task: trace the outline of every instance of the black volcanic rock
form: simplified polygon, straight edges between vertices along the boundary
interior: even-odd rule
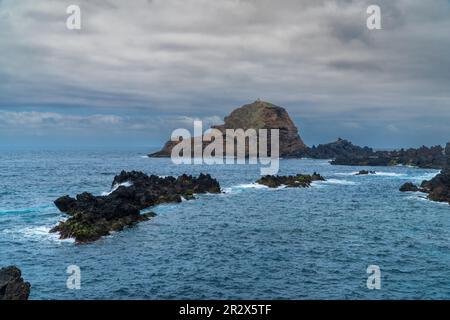
[[[422,146],[422,147],[415,149],[414,148],[391,151],[379,151],[373,152],[369,147],[362,148],[358,147],[354,149],[354,152],[344,153],[337,155],[331,164],[336,165],[365,166],[384,166],[407,165],[423,168],[428,168],[439,169],[445,167],[447,161],[444,149],[440,146],[429,147]]]
[[[428,199],[435,201],[442,202],[448,202],[450,205],[450,168],[444,169],[437,175],[432,179],[428,181],[423,181],[421,185],[421,191],[428,193]]]
[[[281,186],[292,187],[309,187],[313,181],[326,181],[321,175],[314,172],[312,175],[306,175],[298,174],[294,176],[274,176],[268,175],[263,177],[256,181],[256,183],[267,186],[271,188],[276,188]]]
[[[413,183],[409,182],[404,184],[400,189],[400,191],[418,191],[423,192],[428,194],[427,198],[433,201],[442,202],[446,202],[450,204],[450,167],[442,169],[440,173],[430,180],[426,180],[421,183],[420,187],[415,186]]]
[[[406,165],[415,166],[421,168],[430,168],[439,169],[445,167],[447,160],[446,154],[450,154],[450,145],[447,145],[445,153],[441,146],[427,147],[423,146],[416,149],[413,148],[390,151],[374,151],[372,148],[356,146],[347,140],[339,138],[337,141],[307,148],[303,155],[310,158],[319,159],[333,159],[330,164],[335,165],[362,166],[385,166]]]
[[[258,100],[250,104],[245,105],[234,110],[224,120],[224,124],[211,127],[222,132],[224,141],[226,140],[226,129],[254,129],[257,131],[260,129],[279,129],[279,155],[282,157],[294,157],[303,154],[307,147],[299,136],[298,130],[285,109],[267,102]],[[149,155],[149,157],[170,157],[173,147],[180,143],[177,141],[168,141],[161,150]],[[203,145],[203,149],[210,143],[205,141]],[[226,152],[226,144],[224,143],[224,152]],[[248,148],[246,148],[246,155],[248,155]],[[191,139],[191,145],[193,145],[193,139]]]
[[[220,184],[209,175],[201,174],[197,177],[182,175],[178,177],[167,177],[163,178],[153,175],[149,176],[141,172],[134,171],[130,172],[123,171],[115,177],[112,186],[112,192],[105,196],[94,196],[87,192],[77,195],[75,199],[68,196],[58,198],[55,203],[59,210],[71,216],[67,221],[63,221],[49,232],[59,232],[61,239],[74,238],[78,243],[95,241],[113,231],[120,231],[125,227],[134,225],[139,222],[147,220],[156,215],[152,213],[140,214],[140,210],[162,203],[173,202],[181,202],[183,197],[190,200],[195,193],[220,193]]]
[[[0,300],[28,300],[30,292],[31,285],[23,280],[20,269],[14,266],[11,266],[0,269]]]
[[[407,182],[401,186],[399,190],[402,192],[416,192],[420,191],[420,190],[417,186],[410,182]]]
[[[373,154],[373,150],[368,147],[360,147],[353,144],[349,141],[344,139],[338,138],[337,141],[326,144],[322,144],[307,149],[305,156],[316,159],[333,159],[340,158],[347,159],[368,157]]]
[[[376,174],[376,171],[361,170],[357,173],[355,174],[357,175],[363,175]]]

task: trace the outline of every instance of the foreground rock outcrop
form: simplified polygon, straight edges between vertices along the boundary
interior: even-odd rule
[[[125,227],[134,225],[139,222],[147,220],[156,215],[153,213],[140,214],[140,210],[162,203],[173,202],[181,202],[183,197],[191,200],[195,194],[208,193],[220,193],[220,184],[209,175],[201,174],[196,178],[189,175],[182,175],[177,178],[173,177],[166,177],[162,178],[154,175],[149,176],[141,172],[134,171],[130,172],[122,171],[113,181],[110,194],[103,196],[94,196],[89,193],[82,193],[73,198],[66,196],[58,198],[55,203],[58,209],[70,216],[68,220],[61,222],[49,232],[59,232],[61,239],[74,238],[78,243],[91,242],[109,234],[113,231],[121,231]]]
[[[279,155],[282,157],[292,157],[301,156],[306,149],[306,146],[300,137],[297,128],[284,108],[274,105],[270,103],[258,100],[250,104],[245,105],[233,111],[229,116],[225,117],[223,125],[213,126],[212,128],[222,131],[224,142],[226,139],[226,130],[229,129],[253,129],[257,130],[262,129],[279,129]],[[165,145],[162,150],[149,155],[149,157],[170,157],[173,147],[179,143],[178,141],[168,141]],[[203,149],[207,146],[209,142],[203,142]],[[226,146],[224,143],[224,152],[226,152]],[[193,147],[193,138],[191,142]],[[248,156],[248,147],[246,154]]]
[[[281,186],[292,187],[301,187],[303,188],[310,187],[313,181],[326,181],[321,175],[314,172],[312,175],[304,175],[300,174],[287,176],[272,176],[268,175],[263,177],[256,181],[256,183],[267,186],[271,188],[276,188]]]
[[[442,202],[446,202],[450,204],[450,143],[448,143],[446,147],[447,157],[445,167],[440,173],[430,180],[423,181],[419,187],[410,182],[406,183],[400,187],[400,191],[404,192],[408,191],[413,192],[423,192],[428,194],[427,198],[433,201]]]
[[[8,266],[10,267],[0,268],[0,300],[28,300],[30,292],[31,285],[22,278],[20,269],[14,266]]]

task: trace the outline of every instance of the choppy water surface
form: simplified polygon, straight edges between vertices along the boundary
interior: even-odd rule
[[[167,159],[150,159],[143,156],[148,149],[135,150],[67,151],[0,151],[0,265],[19,265],[26,280],[32,283],[31,299],[181,299],[185,298],[212,299],[413,299],[450,299],[450,205],[426,201],[423,194],[401,193],[397,189],[406,181],[420,182],[433,176],[439,171],[400,167],[381,168],[332,166],[323,160],[281,160],[280,174],[311,173],[316,170],[329,181],[316,183],[309,189],[270,189],[253,184],[259,175],[259,167],[230,165],[216,166],[175,166]],[[75,195],[86,190],[98,195],[109,191],[114,175],[124,170],[141,170],[149,174],[168,175],[210,173],[220,181],[224,193],[219,195],[201,195],[195,200],[155,207],[156,218],[88,245],[76,245],[71,241],[61,241],[54,235],[48,234],[48,230],[64,217],[53,205],[53,200],[62,195]],[[379,265],[382,273],[382,290],[368,290],[366,286],[366,267],[373,264]],[[66,285],[66,267],[73,264],[80,266],[82,273],[81,290],[67,290]],[[354,172],[362,168],[376,170],[377,175],[355,176]]]

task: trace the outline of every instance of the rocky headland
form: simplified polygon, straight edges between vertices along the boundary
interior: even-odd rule
[[[279,129],[279,155],[282,157],[295,157],[303,153],[307,148],[299,135],[298,130],[285,109],[270,103],[258,100],[250,104],[245,105],[232,111],[230,115],[226,116],[222,125],[212,126],[213,129],[218,129],[223,134],[223,141],[226,141],[226,129],[241,129],[245,130],[254,128],[257,132],[260,129]],[[168,141],[160,151],[150,154],[149,157],[170,157],[173,147],[179,143],[178,141]],[[208,142],[203,142],[203,149],[210,143]],[[224,143],[223,151],[226,153],[226,144]],[[194,141],[192,137],[191,141],[192,149]],[[248,157],[248,145],[245,152]]]
[[[208,174],[201,174],[197,177],[182,175],[178,177],[161,177],[153,175],[149,176],[141,172],[134,171],[128,172],[123,171],[113,179],[112,190],[107,196],[95,196],[86,192],[78,195],[74,198],[67,196],[60,197],[54,202],[58,209],[70,216],[66,221],[62,221],[49,232],[59,232],[61,239],[72,238],[78,243],[92,242],[115,231],[120,231],[127,227],[149,219],[156,215],[152,213],[141,214],[140,211],[161,203],[176,202],[181,202],[183,198],[192,199],[194,194],[211,193],[221,193],[219,183]]]
[[[0,300],[28,300],[31,286],[30,283],[24,281],[21,274],[21,270],[14,266],[8,266],[10,267],[0,268]]]
[[[313,181],[325,181],[325,178],[315,172],[311,175],[303,175],[301,174],[285,176],[276,176],[270,175],[264,176],[257,180],[256,183],[266,186],[270,188],[277,188],[281,186],[291,187],[304,188],[310,187]]]

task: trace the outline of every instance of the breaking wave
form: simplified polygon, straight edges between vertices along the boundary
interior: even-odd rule
[[[325,181],[315,181],[311,184],[314,185],[357,185],[358,183],[352,181],[341,179],[328,179]]]
[[[126,182],[124,182],[119,184],[115,184],[112,189],[108,192],[104,192],[103,191],[102,196],[107,196],[114,192],[115,191],[121,186],[128,187],[132,186],[132,183],[128,181]]]
[[[27,227],[15,229],[3,229],[0,233],[7,235],[13,239],[16,238],[33,240],[42,241],[42,240],[47,241],[63,242],[74,243],[74,239],[65,239],[63,240],[59,239],[59,235],[55,233],[48,233],[52,229],[47,226],[34,226],[32,227]]]

